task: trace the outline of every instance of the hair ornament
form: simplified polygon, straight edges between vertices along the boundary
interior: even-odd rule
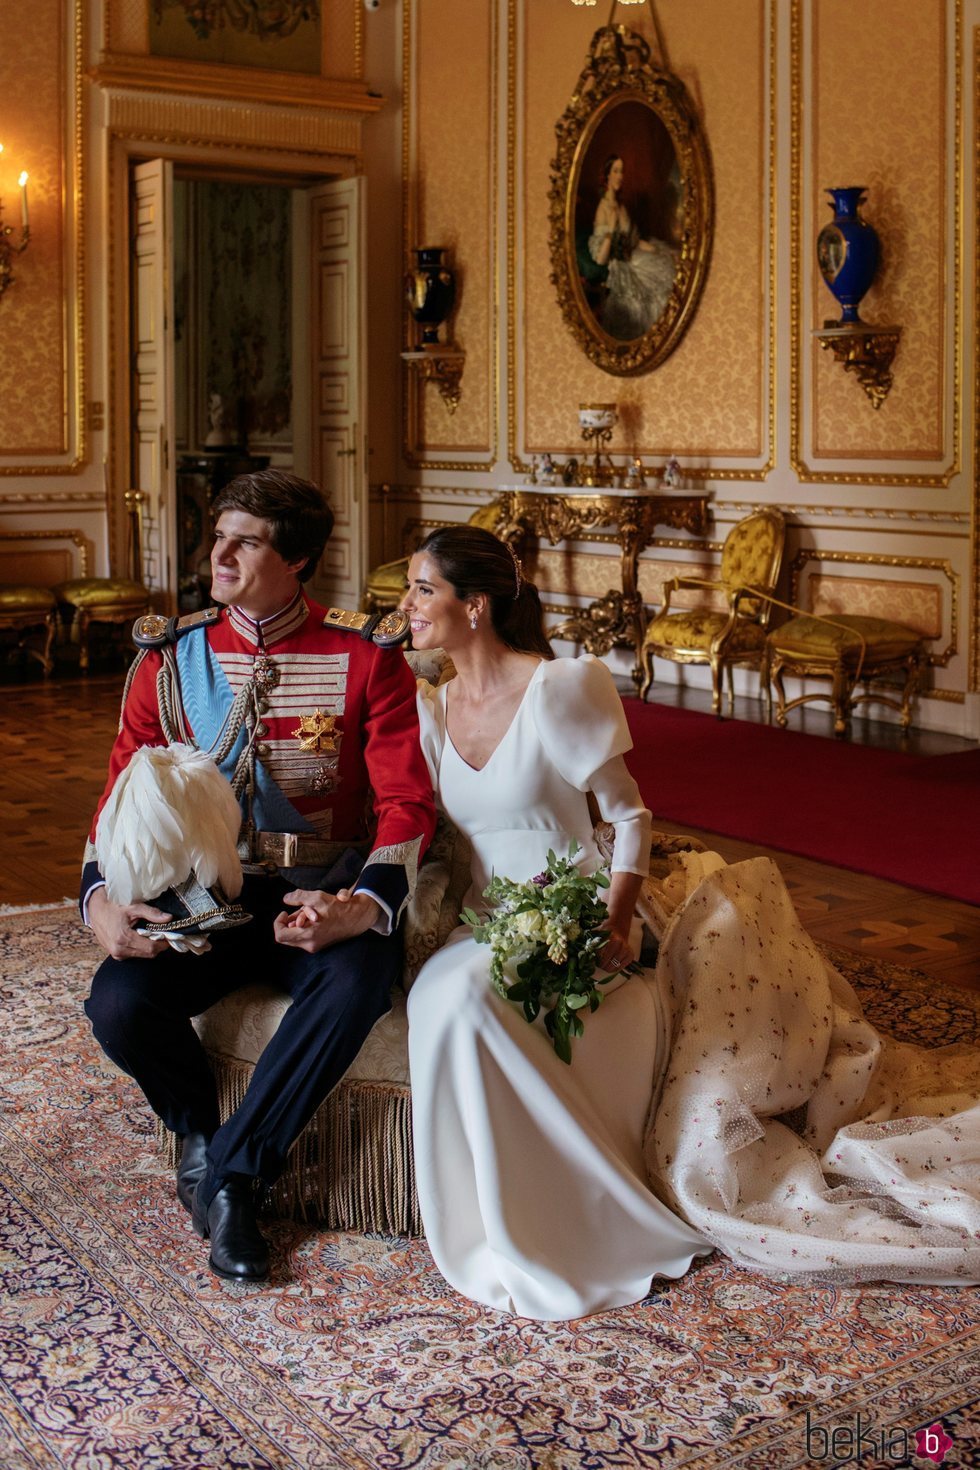
[[[514,597],[515,599],[519,596],[524,579],[522,561],[517,555],[513,547],[509,542],[505,542],[514,564],[515,578],[515,588]]]

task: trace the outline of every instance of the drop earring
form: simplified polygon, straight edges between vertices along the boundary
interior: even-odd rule
[[[472,631],[476,631],[478,623],[477,613],[472,613],[470,617],[470,626]]]

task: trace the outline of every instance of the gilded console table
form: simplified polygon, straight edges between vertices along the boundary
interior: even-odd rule
[[[655,491],[575,488],[548,490],[517,489],[504,491],[500,497],[500,514],[495,530],[497,535],[519,550],[529,535],[546,537],[552,546],[576,537],[586,530],[614,526],[621,551],[620,589],[611,589],[586,608],[548,630],[549,635],[582,644],[587,652],[601,656],[619,642],[634,647],[635,662],[632,675],[638,688],[642,678],[640,655],[645,628],[643,604],[637,588],[638,555],[652,542],[656,526],[669,526],[698,536],[706,531],[709,513],[708,497]]]

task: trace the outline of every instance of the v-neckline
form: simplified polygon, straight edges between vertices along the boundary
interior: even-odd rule
[[[483,765],[479,767],[474,766],[462,756],[450,734],[448,720],[449,684],[445,685],[445,728],[446,740],[460,762],[468,771],[478,774],[486,770],[496,757],[498,752],[507,740],[517,723],[532,687],[546,659],[541,659],[531,676],[506,730]]]

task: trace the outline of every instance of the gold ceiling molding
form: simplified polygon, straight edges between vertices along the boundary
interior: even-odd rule
[[[961,83],[963,0],[955,0],[954,67],[955,97],[953,151],[955,156],[953,214],[953,306],[951,327],[954,346],[952,398],[952,460],[949,466],[934,474],[860,472],[813,469],[803,460],[802,415],[803,354],[810,349],[810,332],[804,328],[802,263],[804,253],[802,191],[804,16],[813,13],[803,0],[791,0],[791,121],[790,176],[791,217],[790,232],[790,318],[791,340],[790,365],[790,464],[801,483],[825,483],[837,485],[870,485],[911,486],[945,488],[961,469],[962,314],[961,287],[962,180],[958,164],[962,146],[962,87]]]
[[[708,480],[756,483],[765,481],[776,466],[777,442],[777,377],[776,366],[777,332],[776,302],[777,186],[777,83],[778,79],[777,28],[778,0],[770,0],[769,22],[768,241],[769,262],[768,421],[769,452],[765,463],[755,468],[708,468],[685,466],[685,477],[695,481]],[[519,474],[529,473],[531,467],[518,450],[518,396],[520,385],[516,367],[518,332],[517,293],[517,224],[516,220],[517,140],[517,20],[519,0],[508,0],[507,153],[506,237],[507,241],[507,423],[510,467]],[[699,448],[696,453],[710,452]]]
[[[927,662],[935,666],[946,666],[957,651],[959,618],[959,597],[960,579],[948,559],[868,553],[850,552],[811,548],[803,548],[796,553],[790,567],[791,585],[789,601],[798,606],[802,570],[809,563],[833,563],[841,565],[890,567],[908,570],[928,570],[940,572],[950,584],[950,642],[941,653],[929,653]]]
[[[350,113],[362,116],[377,113],[385,101],[380,95],[370,93],[364,82],[312,76],[302,73],[268,71],[260,67],[238,67],[226,64],[202,63],[155,56],[106,53],[88,75],[103,89],[117,89],[145,93],[185,94],[251,106],[275,105]]]
[[[63,314],[64,412],[69,435],[74,435],[74,448],[69,441],[70,461],[17,463],[0,463],[0,477],[47,477],[79,474],[88,461],[87,424],[84,409],[86,382],[86,325],[85,162],[84,143],[86,118],[85,91],[83,84],[84,38],[88,7],[84,0],[77,0],[74,9],[74,28],[71,52],[73,75],[63,90],[72,108],[72,133],[61,140],[66,153],[62,206],[65,261],[63,284],[66,298]],[[4,494],[3,500],[9,504],[13,498]]]
[[[490,266],[488,286],[490,294],[490,444],[486,456],[468,460],[429,458],[416,450],[413,432],[421,426],[422,382],[406,367],[402,367],[402,460],[413,469],[459,472],[488,471],[496,461],[499,408],[500,354],[497,293],[494,284],[497,271],[497,216],[499,207],[498,162],[496,143],[496,117],[498,108],[500,31],[496,5],[491,4],[491,44],[488,62],[490,81]],[[402,129],[401,144],[403,260],[409,262],[414,248],[420,245],[416,215],[417,200],[411,185],[416,173],[414,116],[417,93],[415,30],[422,0],[402,0]],[[407,351],[414,346],[409,315],[404,313],[403,346]],[[485,452],[482,448],[474,452],[482,456]]]

